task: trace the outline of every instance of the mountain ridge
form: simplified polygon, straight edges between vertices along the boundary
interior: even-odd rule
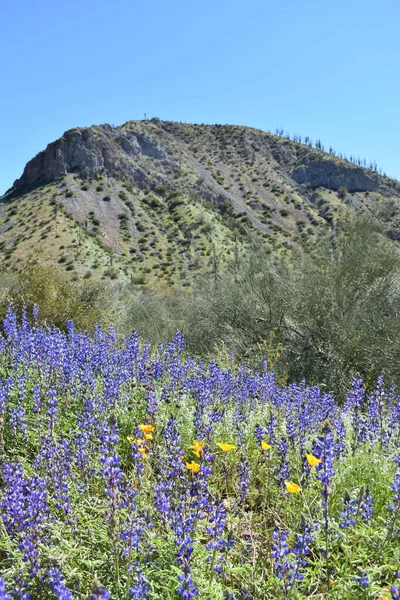
[[[194,125],[152,119],[148,121],[130,121],[116,128],[107,124],[68,130],[27,163],[22,175],[0,200],[0,266],[17,266],[31,255],[62,270],[66,277],[80,279],[85,277],[127,279],[144,285],[190,285],[198,272],[213,273],[239,254],[247,253],[255,245],[281,252],[293,245],[309,246],[322,230],[331,227],[349,212],[360,211],[379,216],[390,237],[397,239],[399,235],[400,182],[307,145],[255,129],[234,125]]]
[[[87,178],[97,177],[105,167],[111,175],[125,177],[133,174],[127,162],[115,161],[116,153],[110,142],[116,141],[129,158],[141,153],[160,160],[168,158],[161,145],[149,136],[131,127],[139,124],[154,123],[150,121],[129,121],[121,126],[115,127],[108,124],[71,128],[28,162],[21,178],[17,179],[5,195],[18,188],[48,183],[69,173],[79,172],[82,177]],[[376,172],[304,144],[276,136],[268,132],[248,127],[225,125],[194,125],[188,126],[203,129],[224,128],[231,129],[246,130],[255,134],[281,140],[280,157],[276,152],[272,153],[275,160],[284,164],[287,160],[288,149],[293,160],[293,147],[301,147],[301,163],[291,174],[294,180],[300,184],[309,182],[313,187],[326,187],[330,189],[338,189],[346,182],[348,191],[375,191],[381,186],[379,180],[383,178]],[[154,122],[168,128],[171,124],[186,128],[186,124],[155,120]],[[400,183],[385,176],[394,185],[400,190]],[[328,163],[331,168],[331,173],[324,174],[324,168]],[[317,153],[321,160],[314,160]]]

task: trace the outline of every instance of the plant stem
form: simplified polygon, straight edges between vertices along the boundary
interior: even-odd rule
[[[216,557],[217,549],[215,548],[213,552],[211,564],[210,571],[210,588],[211,586],[213,581],[214,573],[214,566]]]

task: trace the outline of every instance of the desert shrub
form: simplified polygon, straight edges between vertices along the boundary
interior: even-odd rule
[[[308,254],[287,250],[287,256],[279,260],[268,254],[257,252],[230,273],[201,278],[192,292],[175,296],[174,302],[169,308],[169,321],[174,324],[185,334],[187,347],[193,354],[212,356],[218,347],[236,347],[239,356],[256,366],[262,362],[264,344],[273,338],[281,348],[276,367],[278,374],[294,382],[304,378],[311,383],[320,382],[341,394],[354,376],[359,375],[368,383],[383,372],[391,383],[400,383],[400,353],[395,342],[400,336],[400,259],[398,249],[379,232],[373,222],[358,219],[348,223],[332,241],[330,234],[324,237],[315,251]]]
[[[11,304],[18,314],[22,314],[25,306],[30,314],[35,305],[40,306],[40,323],[55,325],[61,328],[65,328],[66,321],[73,318],[77,328],[92,330],[96,323],[108,324],[113,314],[112,297],[107,285],[91,282],[80,284],[72,284],[63,280],[58,271],[33,262],[28,262],[20,272],[12,278],[7,289],[7,293],[0,297],[0,308],[1,314],[5,314],[7,304]]]
[[[150,193],[143,200],[143,202],[153,209],[162,208],[164,207],[163,203],[154,194]]]
[[[169,209],[172,210],[177,207],[184,204],[184,200],[181,195],[177,192],[173,194],[173,195],[169,197],[168,202]]]
[[[112,280],[114,280],[118,278],[118,271],[114,268],[108,268],[104,271],[104,275]]]
[[[145,282],[145,276],[142,274],[140,274],[132,278],[132,283],[136,285],[143,285]]]

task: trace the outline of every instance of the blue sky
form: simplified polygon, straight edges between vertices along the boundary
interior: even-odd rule
[[[233,123],[274,130],[278,125],[291,132],[309,136],[346,153],[376,160],[388,174],[400,178],[400,30],[400,0],[228,0],[162,0],[70,0],[66,2],[51,0],[2,0],[0,6],[0,195],[22,174],[26,162],[69,128],[108,122],[115,125],[147,115],[172,120],[203,123]]]

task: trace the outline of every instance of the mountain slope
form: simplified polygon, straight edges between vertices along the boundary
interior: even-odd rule
[[[168,285],[189,286],[198,272],[215,273],[230,261],[237,260],[254,246],[264,245],[275,251],[283,251],[292,244],[310,245],[315,236],[349,211],[369,211],[383,221],[389,235],[398,238],[400,191],[399,183],[323,152],[261,131],[239,126],[194,125],[157,121],[133,121],[116,128],[108,125],[71,129],[29,162],[21,177],[0,201],[0,265],[4,268],[17,268],[31,255],[48,265],[56,266],[71,279],[108,277],[156,287]]]

